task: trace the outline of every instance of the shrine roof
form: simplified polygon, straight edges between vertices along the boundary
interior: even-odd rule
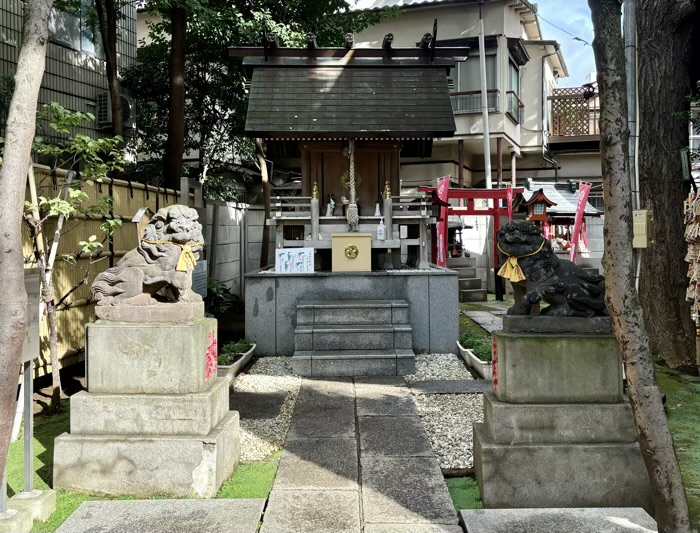
[[[427,139],[453,136],[456,129],[447,81],[447,69],[455,63],[453,59],[434,58],[431,62],[425,58],[338,58],[300,58],[278,57],[268,60],[258,57],[249,57],[244,62],[244,66],[253,69],[245,131],[249,137],[305,139],[381,138],[396,139]]]
[[[524,205],[535,199],[538,194],[543,193],[549,201],[555,204],[547,208],[547,213],[552,216],[575,216],[577,210],[578,200],[578,188],[572,191],[572,188],[569,183],[554,183],[530,181],[526,183],[526,189],[523,193]],[[585,212],[586,216],[599,216],[604,213],[587,202]]]

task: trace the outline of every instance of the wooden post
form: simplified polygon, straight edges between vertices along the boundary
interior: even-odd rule
[[[319,236],[319,223],[320,209],[318,195],[318,187],[316,183],[314,183],[312,194],[311,205],[311,243],[317,243]]]
[[[386,236],[387,240],[393,240],[393,201],[390,192],[391,192],[387,181],[387,187],[384,189],[386,193],[383,204],[383,209],[384,223],[386,227]],[[394,249],[387,249],[385,260],[384,269],[391,270],[394,268],[393,261],[393,257]],[[397,252],[400,256],[400,247]]]
[[[503,285],[503,279],[498,274],[499,267],[498,250],[498,234],[500,230],[500,211],[498,208],[501,200],[494,200],[495,206],[493,218],[494,220],[494,257],[493,261],[494,269],[494,285],[496,300],[503,301],[504,290]]]
[[[429,269],[428,248],[428,233],[427,228],[425,223],[420,223],[419,226],[420,249],[418,269]]]
[[[517,159],[516,154],[515,152],[511,152],[511,185],[514,189],[516,186],[516,163]]]

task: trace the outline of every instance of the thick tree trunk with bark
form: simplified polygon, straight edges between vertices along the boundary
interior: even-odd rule
[[[260,264],[261,268],[267,266],[269,262],[270,227],[267,222],[270,217],[271,204],[270,195],[270,186],[262,138],[256,138],[256,152],[261,173],[264,201],[264,221],[262,237]]]
[[[690,303],[686,301],[687,278],[686,245],[684,238],[683,203],[689,193],[689,184],[682,182],[680,151],[688,146],[688,124],[689,96],[693,89],[690,79],[693,16],[695,7],[693,0],[638,0],[637,16],[638,26],[639,168],[641,198],[641,208],[651,210],[654,217],[654,245],[643,251],[640,278],[640,297],[650,338],[652,353],[662,358],[672,368],[697,373],[694,323],[691,318]]]
[[[181,177],[184,146],[184,134],[185,86],[184,82],[187,14],[186,9],[181,7],[172,7],[170,13],[172,33],[170,63],[170,92],[168,134],[165,151],[164,170],[164,180],[165,186],[179,190]]]
[[[5,152],[0,174],[0,265],[0,277],[5,288],[0,297],[0,472],[4,471],[14,415],[22,349],[25,336],[27,316],[27,297],[24,285],[24,277],[21,232],[25,187],[36,123],[37,100],[45,65],[45,57],[48,38],[48,22],[53,0],[33,0],[25,4],[25,19],[22,43],[15,78],[15,89],[10,106],[5,135]]]
[[[621,8],[619,0],[589,0],[595,35],[593,46],[596,62],[601,105],[600,129],[601,133],[601,153],[605,206],[605,249],[603,261],[606,279],[606,299],[615,334],[620,344],[625,364],[629,395],[642,454],[649,475],[658,525],[661,533],[691,533],[689,510],[677,460],[656,380],[652,354],[638,295],[635,289],[635,277],[632,244],[632,193],[629,173],[626,86],[624,44],[621,35]]]
[[[111,102],[111,106],[113,121],[113,129],[114,135],[124,136],[122,109],[121,102],[121,89],[118,77],[117,50],[117,33],[119,13],[119,7],[116,0],[96,0],[95,4],[97,12],[99,24],[99,28],[105,52],[106,70]]]

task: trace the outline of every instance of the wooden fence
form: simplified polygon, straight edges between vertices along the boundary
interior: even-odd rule
[[[124,225],[116,231],[111,245],[106,245],[100,256],[101,260],[90,268],[87,282],[75,291],[58,310],[58,323],[59,358],[62,367],[78,362],[83,359],[85,342],[85,325],[94,319],[94,305],[90,300],[90,287],[96,275],[117,263],[126,252],[137,246],[139,238],[135,224],[130,221],[141,207],[149,207],[153,212],[162,207],[179,203],[179,192],[120,180],[105,179],[100,183],[89,185],[83,184],[82,189],[90,197],[84,204],[88,206],[95,205],[106,196],[113,198],[113,206],[106,218],[121,219]],[[79,242],[88,240],[91,235],[101,236],[100,226],[104,219],[100,217],[87,218],[83,216],[69,219],[64,224],[54,271],[57,300],[83,279],[90,260],[79,257],[74,265],[61,259],[62,254],[74,254],[80,250]],[[38,196],[55,197],[59,186],[65,183],[67,176],[65,171],[52,172],[48,167],[35,165],[34,169]],[[42,354],[36,366],[36,377],[51,371],[47,324],[44,319],[41,335]],[[32,245],[28,229],[24,227],[23,249],[27,267],[35,266],[33,262]],[[44,229],[46,235],[53,236],[56,221],[48,221]],[[28,187],[25,199],[31,200]]]

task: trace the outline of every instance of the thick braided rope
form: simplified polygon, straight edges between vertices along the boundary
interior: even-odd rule
[[[350,230],[355,232],[359,227],[359,215],[356,200],[355,165],[354,152],[355,144],[353,138],[349,142],[349,185],[350,203],[348,207],[347,217]]]

